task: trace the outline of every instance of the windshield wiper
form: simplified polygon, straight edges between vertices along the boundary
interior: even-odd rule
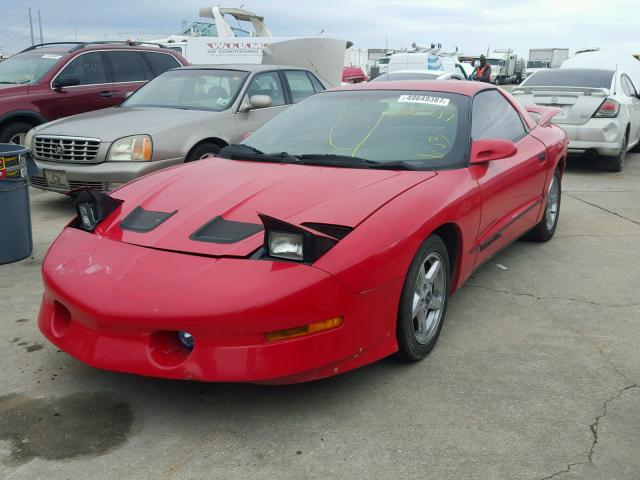
[[[243,144],[235,144],[222,148],[216,156],[232,160],[243,160],[282,163],[300,163],[298,157],[285,152],[267,154],[251,146]]]
[[[18,82],[1,81],[0,81],[0,84],[18,84]]]
[[[383,162],[345,155],[327,154],[304,154],[297,156],[302,164],[307,164],[332,166],[350,168],[367,168],[378,169],[401,170],[420,170],[409,162],[405,161],[391,162]]]

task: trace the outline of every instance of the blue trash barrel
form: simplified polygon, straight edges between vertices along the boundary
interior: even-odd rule
[[[0,144],[0,264],[5,264],[23,259],[31,255],[33,248],[28,182],[26,171],[25,155],[29,152],[28,148],[13,144]]]

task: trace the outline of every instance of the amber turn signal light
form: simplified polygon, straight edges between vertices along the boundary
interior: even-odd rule
[[[339,316],[334,318],[298,327],[271,332],[267,333],[267,339],[270,341],[276,341],[298,337],[320,332],[340,327],[343,323],[343,317]]]

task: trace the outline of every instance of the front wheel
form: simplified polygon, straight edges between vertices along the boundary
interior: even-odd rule
[[[526,236],[527,239],[539,242],[547,242],[554,236],[557,226],[559,218],[561,201],[561,180],[559,171],[555,171],[548,192],[544,215],[542,219]]]
[[[204,143],[195,147],[189,154],[185,160],[186,162],[190,162],[206,158],[206,157],[216,155],[220,150],[220,146],[214,143]]]
[[[26,137],[27,132],[33,128],[30,124],[22,122],[15,122],[7,125],[7,126],[0,130],[0,143],[8,143],[15,144],[24,145]]]
[[[446,312],[450,287],[450,270],[449,259],[446,246],[440,237],[436,235],[432,235],[422,244],[412,262],[406,277],[399,305],[396,334],[399,346],[399,356],[406,360],[415,362],[421,360],[434,348],[440,333]]]

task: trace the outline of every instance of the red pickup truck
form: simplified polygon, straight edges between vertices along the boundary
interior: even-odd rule
[[[179,53],[168,48],[133,42],[44,43],[32,46],[0,63],[0,143],[23,143],[26,133],[37,125],[63,117],[113,106],[120,104],[129,92],[135,91],[151,79],[169,69],[189,64]]]

